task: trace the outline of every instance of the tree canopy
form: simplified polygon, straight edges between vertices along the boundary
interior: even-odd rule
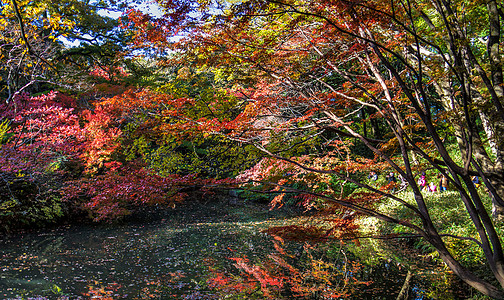
[[[295,1],[286,0],[210,1],[158,0],[163,15],[152,16],[126,3],[69,1],[51,2],[19,2],[1,3],[0,40],[2,116],[2,176],[6,186],[1,192],[12,201],[11,207],[20,206],[20,197],[9,186],[13,178],[48,194],[58,191],[62,198],[90,211],[98,219],[124,215],[145,204],[173,204],[194,195],[229,187],[274,194],[272,206],[280,206],[293,197],[306,208],[352,211],[403,226],[429,243],[446,265],[466,283],[486,295],[502,299],[504,283],[504,255],[498,227],[504,219],[504,100],[501,40],[503,9],[498,1],[379,0]],[[457,193],[474,228],[475,235],[455,238],[477,244],[493,276],[490,280],[473,272],[451,253],[418,181],[422,175],[443,177]],[[377,204],[387,198],[410,211],[419,222],[382,212]],[[379,188],[368,180],[368,172],[379,172],[397,178]],[[124,12],[118,20],[100,14],[101,9],[121,8]],[[61,42],[61,38],[80,42],[76,47]],[[486,194],[492,201],[491,211],[485,206]],[[407,200],[402,190],[407,190],[413,201]]]

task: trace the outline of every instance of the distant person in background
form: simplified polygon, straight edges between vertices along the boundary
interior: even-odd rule
[[[393,172],[390,172],[386,177],[387,180],[389,185],[392,184],[392,190],[390,191],[395,192],[396,186],[395,184],[397,180]]]
[[[439,184],[439,188],[440,192],[442,192],[447,191],[448,187],[448,179],[445,175],[441,174],[439,174],[440,179]]]
[[[388,180],[388,184],[389,183],[395,182],[394,183],[398,180],[395,177],[394,173],[392,172],[390,172],[386,177],[386,179]]]
[[[373,171],[372,170],[368,176],[368,179],[373,180],[371,181],[375,181],[378,180],[378,176],[376,172]]]
[[[426,187],[427,183],[426,180],[426,176],[425,172],[422,172],[421,176],[420,177],[417,182],[418,186],[419,184],[420,190],[421,191],[423,191]]]
[[[428,188],[429,191],[434,193],[435,192],[437,191],[437,186],[432,182],[430,182]]]

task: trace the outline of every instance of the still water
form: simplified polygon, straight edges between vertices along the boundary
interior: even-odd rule
[[[291,219],[287,216],[273,216],[262,208],[246,207],[229,211],[214,207],[208,206],[198,209],[175,209],[149,222],[133,222],[125,225],[93,226],[88,225],[72,226],[45,231],[0,237],[0,299],[218,299],[217,294],[205,285],[209,275],[209,267],[216,264],[231,268],[232,264],[228,258],[244,254],[251,258],[260,259],[273,251],[272,238],[261,231],[269,226],[289,223]],[[373,267],[373,271],[364,271],[375,283],[367,287],[371,293],[363,298],[376,299],[395,299],[407,273],[385,262]],[[412,286],[409,299],[428,299],[421,295],[418,286]],[[291,250],[302,249],[302,243],[290,243]],[[378,289],[378,294],[371,292]]]

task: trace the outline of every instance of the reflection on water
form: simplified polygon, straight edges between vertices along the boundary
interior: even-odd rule
[[[91,298],[126,299],[215,299],[216,297],[206,286],[209,258],[213,264],[231,265],[228,258],[244,253],[250,258],[263,257],[272,251],[271,238],[260,231],[273,224],[285,224],[289,220],[279,218],[271,219],[267,212],[255,214],[252,222],[247,214],[234,214],[206,208],[196,211],[173,210],[161,219],[145,224],[133,224],[118,226],[97,227],[89,226],[75,226],[44,232],[0,238],[0,299],[87,299]],[[388,284],[394,284],[391,290],[399,291],[406,272],[399,273],[395,274]],[[379,299],[396,299],[393,293],[389,295],[382,295]],[[301,249],[303,245],[292,245],[292,247]],[[379,272],[391,272],[384,269]]]

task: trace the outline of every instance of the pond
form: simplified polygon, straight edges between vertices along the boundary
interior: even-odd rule
[[[209,267],[216,264],[232,269],[232,263],[229,258],[244,255],[251,259],[261,259],[274,250],[271,236],[261,232],[272,225],[287,224],[296,219],[287,215],[272,214],[262,207],[250,206],[228,209],[221,206],[206,205],[193,207],[189,209],[177,208],[150,222],[131,222],[123,225],[95,226],[88,225],[72,226],[50,230],[0,237],[0,299],[220,299],[206,283],[209,275]],[[361,291],[359,299],[395,299],[403,284],[407,271],[388,261],[366,269],[362,272],[372,283]],[[419,282],[410,286],[409,299],[427,299],[421,292],[425,284]],[[289,248],[301,252],[304,244],[291,242]]]

